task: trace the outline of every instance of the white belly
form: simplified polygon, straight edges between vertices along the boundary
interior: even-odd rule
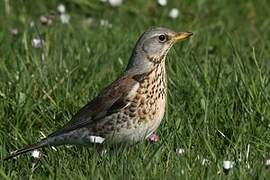
[[[144,140],[145,139],[153,133],[159,126],[164,116],[165,110],[165,106],[166,102],[165,99],[160,99],[159,106],[156,107],[158,107],[157,112],[152,120],[144,124],[145,123],[143,123],[136,127],[128,129],[122,129],[118,132],[116,132],[109,138],[111,142],[116,143],[132,143]]]

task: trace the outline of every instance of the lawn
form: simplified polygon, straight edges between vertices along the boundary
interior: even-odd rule
[[[107,2],[79,0],[66,1],[21,1],[4,0],[0,2],[0,159],[9,152],[40,139],[43,134],[47,135],[68,121],[77,110],[85,104],[119,75],[127,63],[134,45],[140,34],[150,27],[157,26],[167,27],[176,31],[190,31],[195,34],[191,39],[174,45],[168,54],[166,62],[168,86],[168,95],[166,113],[157,133],[161,139],[153,144],[146,141],[117,151],[109,152],[100,158],[94,147],[81,147],[61,146],[55,150],[48,148],[43,151],[42,157],[36,167],[32,167],[32,161],[29,154],[10,161],[0,161],[0,179],[177,179],[266,179],[270,177],[270,171],[266,163],[270,156],[270,8],[269,0],[254,1],[250,0],[220,1],[209,0],[183,1],[169,1],[166,6],[161,6],[154,0],[125,1],[118,7],[111,7]],[[64,4],[70,19],[68,23],[62,23],[57,8],[60,3]],[[31,43],[36,38],[44,39],[43,48],[34,48]],[[222,163],[227,160],[235,162],[229,172],[224,172]],[[41,15],[51,15],[52,24],[41,24],[40,19]],[[179,9],[179,15],[175,20],[167,15],[173,7]],[[180,148],[185,151],[181,155],[175,152]]]

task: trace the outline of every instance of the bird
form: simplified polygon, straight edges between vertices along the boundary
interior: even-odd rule
[[[69,145],[81,145],[98,144],[102,145],[106,144],[110,145],[127,144],[131,144],[142,141],[148,138],[151,134],[157,130],[164,116],[166,103],[167,90],[165,61],[167,54],[174,43],[187,39],[194,34],[190,32],[176,32],[167,28],[161,27],[155,27],[147,30],[141,34],[134,47],[126,67],[116,80],[102,90],[99,94],[83,107],[62,127],[36,143],[28,145],[21,149],[12,152],[7,155],[4,160],[10,159],[27,152],[52,146]]]

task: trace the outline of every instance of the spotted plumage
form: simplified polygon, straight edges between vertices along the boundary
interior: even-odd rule
[[[9,154],[5,159],[9,159],[29,151],[47,146],[55,146],[65,144],[90,144],[94,143],[105,144],[128,144],[140,141],[146,138],[157,129],[160,124],[165,112],[167,86],[166,81],[165,59],[168,52],[172,45],[177,41],[190,37],[193,33],[183,32],[177,33],[171,30],[164,28],[154,28],[145,32],[141,35],[134,48],[127,67],[122,74],[96,97],[78,111],[68,123],[39,142]]]

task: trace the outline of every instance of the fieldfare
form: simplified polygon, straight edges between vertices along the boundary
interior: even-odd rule
[[[168,52],[171,47],[175,42],[186,39],[193,34],[189,32],[177,32],[164,28],[152,28],[143,33],[138,40],[134,48],[126,68],[122,74],[113,82],[102,91],[98,96],[93,99],[76,113],[70,121],[61,128],[35,144],[29,145],[22,149],[13,152],[3,159],[6,160],[16,156],[30,151],[48,146],[55,146],[67,144],[80,144],[85,145],[93,143],[102,144],[128,144],[144,140],[156,130],[164,116],[166,100],[166,82],[165,59]]]

